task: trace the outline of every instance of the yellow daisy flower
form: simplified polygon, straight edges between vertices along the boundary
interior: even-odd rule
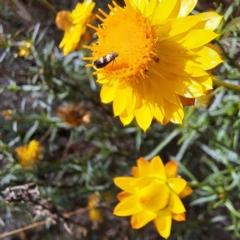
[[[218,36],[214,31],[218,26],[222,17],[213,12],[209,12],[188,16],[196,4],[197,0],[150,0],[146,1],[132,0],[125,0],[126,6],[122,8],[113,1],[113,7],[109,5],[110,11],[109,15],[99,8],[99,12],[104,16],[97,16],[103,23],[97,27],[89,26],[96,30],[98,41],[91,46],[84,46],[92,51],[92,57],[85,57],[84,60],[90,60],[94,63],[86,65],[95,67],[98,82],[102,85],[101,94],[101,102],[106,103],[113,102],[114,115],[119,117],[123,124],[127,125],[135,118],[139,126],[146,132],[154,117],[160,124],[165,124],[170,121],[181,125],[184,115],[183,106],[193,104],[195,98],[205,95],[206,91],[212,88],[212,82],[210,70],[222,62],[219,52],[210,42]]]
[[[38,141],[34,140],[33,140],[27,145],[18,147],[17,149],[16,147],[16,152],[18,156],[19,160],[19,164],[24,168],[27,169],[32,169],[36,164],[42,157],[43,148],[40,145]]]
[[[72,12],[66,11],[62,11],[57,14],[56,19],[56,24],[58,28],[64,31],[64,36],[59,46],[61,48],[63,48],[63,52],[65,56],[66,55],[72,51],[79,48],[81,44],[81,39],[86,33],[86,24],[90,22],[92,19],[92,11],[95,5],[96,4],[91,1],[93,0],[85,0],[82,4],[78,3],[75,8]]]
[[[114,179],[114,183],[123,190],[117,197],[120,202],[114,209],[114,214],[118,216],[128,216],[132,215],[131,220],[131,226],[135,229],[139,229],[151,221],[153,221],[156,228],[160,235],[165,238],[169,237],[171,228],[172,220],[181,221],[185,221],[185,209],[180,199],[191,194],[193,190],[188,186],[186,181],[177,175],[177,162],[171,161],[164,166],[159,156],[155,157],[149,162],[143,158],[139,158],[137,162],[137,167],[133,167],[132,170],[133,177],[118,177]]]
[[[22,44],[18,47],[19,51],[18,55],[21,57],[27,57],[29,56],[31,51],[32,43],[30,40],[22,40],[21,43]]]

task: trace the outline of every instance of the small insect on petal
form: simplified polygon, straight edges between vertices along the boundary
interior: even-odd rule
[[[106,66],[115,59],[118,55],[118,53],[114,52],[112,52],[100,58],[93,62],[93,65],[97,68],[102,68]]]

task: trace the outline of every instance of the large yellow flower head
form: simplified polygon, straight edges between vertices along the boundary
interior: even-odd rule
[[[32,169],[42,157],[43,151],[43,149],[37,140],[33,140],[27,145],[21,146],[17,148],[16,147],[16,152],[19,158],[19,163],[23,168],[28,169]]]
[[[95,66],[98,82],[102,84],[101,95],[101,101],[105,103],[113,102],[113,108],[115,116],[119,116],[123,124],[127,125],[135,118],[139,126],[145,131],[150,125],[153,118],[162,124],[170,122],[181,124],[184,116],[183,106],[194,103],[195,98],[205,95],[206,91],[212,88],[212,82],[210,70],[223,61],[217,49],[210,42],[218,36],[214,31],[220,23],[222,17],[213,12],[209,12],[188,16],[196,4],[197,0],[146,0],[142,1],[136,0],[125,0],[126,5],[123,9],[113,1],[113,7],[109,5],[110,11],[109,15],[100,9],[100,13],[105,17],[97,16],[103,23],[98,27],[90,26],[96,30],[98,41],[91,46],[84,46],[92,51],[92,56],[84,59],[94,61],[87,66]],[[101,65],[96,63],[106,63]]]
[[[177,176],[177,162],[171,161],[164,166],[160,158],[161,157],[155,157],[149,162],[143,158],[138,159],[137,163],[137,167],[133,167],[132,171],[133,177],[118,177],[114,179],[114,183],[124,191],[118,194],[118,200],[121,202],[114,208],[114,214],[118,216],[128,216],[132,215],[131,220],[131,225],[135,230],[142,227],[151,221],[153,221],[156,228],[160,235],[165,238],[169,237],[171,229],[172,219],[179,221],[185,221],[185,209],[180,199],[189,195],[192,193],[192,189],[188,186],[186,181],[179,176]]]
[[[64,31],[64,36],[59,46],[61,48],[63,48],[63,52],[65,56],[66,55],[72,51],[78,49],[81,43],[81,38],[86,32],[86,24],[90,22],[91,21],[92,11],[95,5],[96,4],[91,1],[93,0],[85,0],[82,4],[78,3],[75,8],[72,12],[66,11],[62,11],[57,14],[56,19],[56,24],[58,28]]]

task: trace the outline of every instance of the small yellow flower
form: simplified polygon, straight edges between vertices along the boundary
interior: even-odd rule
[[[84,35],[86,32],[86,24],[90,22],[92,19],[92,11],[95,5],[96,4],[91,1],[93,0],[85,0],[82,4],[78,3],[75,8],[72,12],[66,11],[62,11],[57,14],[56,19],[56,24],[58,28],[64,31],[64,36],[59,46],[59,47],[64,49],[63,50],[64,55],[66,55],[72,51],[79,48],[81,44],[81,39]]]
[[[113,1],[113,7],[109,5],[110,11],[109,15],[99,8],[99,12],[104,16],[97,16],[103,23],[97,27],[89,26],[96,30],[98,41],[91,46],[84,46],[92,51],[92,56],[83,59],[94,61],[86,66],[94,66],[98,82],[102,85],[101,94],[101,102],[106,103],[113,102],[114,115],[119,117],[123,124],[127,125],[135,118],[139,126],[146,132],[154,117],[160,124],[165,124],[170,121],[177,124],[181,124],[184,116],[183,106],[193,104],[195,98],[205,95],[206,91],[212,88],[211,69],[222,62],[219,52],[210,42],[218,36],[214,31],[218,26],[222,17],[212,11],[189,16],[188,15],[196,5],[197,0],[176,0],[172,1],[166,0],[150,0],[146,1],[132,0],[125,0],[126,5],[123,9]],[[95,61],[111,53],[115,53],[115,60],[103,67],[97,68]]]
[[[149,162],[143,158],[139,158],[137,162],[137,166],[132,168],[133,177],[118,177],[114,179],[114,183],[124,191],[119,193],[117,197],[120,202],[114,209],[114,214],[118,216],[128,216],[132,215],[131,220],[131,224],[132,228],[137,229],[141,228],[149,222],[153,221],[156,228],[160,235],[165,238],[169,237],[171,228],[172,220],[181,221],[185,221],[185,209],[180,199],[191,194],[193,190],[188,186],[186,181],[177,175],[177,162],[171,161],[164,166],[159,156],[155,157]]]
[[[18,147],[15,150],[17,154],[19,159],[19,163],[23,168],[28,169],[32,169],[42,157],[43,149],[40,145],[38,141],[34,140],[33,140],[27,145]]]
[[[30,40],[23,40],[22,39],[21,44],[18,48],[19,48],[19,53],[17,54],[21,57],[28,57],[31,51],[32,43]]]
[[[80,125],[86,125],[90,123],[91,121],[91,114],[83,104],[76,105],[72,104],[69,104],[71,105],[61,107],[57,109],[57,113],[62,120],[68,125],[72,127],[76,127]]]
[[[99,194],[91,194],[88,199],[89,214],[89,218],[94,224],[98,224],[98,223],[102,222],[102,214],[100,209],[97,209],[98,205],[99,207],[100,198]]]

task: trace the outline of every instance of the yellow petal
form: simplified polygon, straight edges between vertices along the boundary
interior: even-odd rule
[[[143,209],[139,203],[138,200],[137,196],[133,195],[131,196],[126,198],[117,205],[114,209],[114,210],[113,214],[117,216],[129,216],[140,212],[144,210]]]
[[[181,0],[181,6],[180,13],[179,11],[178,17],[182,17],[186,16],[193,10],[197,3],[197,0]]]
[[[113,101],[117,88],[116,84],[114,84],[114,86],[103,85],[101,91],[100,95],[101,99],[102,102],[105,103],[109,103]]]
[[[177,124],[181,124],[183,119],[184,113],[182,107],[178,106],[167,101],[164,101],[165,109],[166,113],[165,111],[165,117],[170,121]]]
[[[171,229],[172,221],[172,216],[170,211],[168,210],[170,209],[165,209],[160,211],[159,212],[157,218],[154,219],[154,225],[158,232],[163,238],[167,239],[169,237]]]
[[[183,191],[187,184],[187,182],[183,179],[179,177],[175,178],[168,178],[168,182],[171,188],[177,195],[181,193]]]
[[[118,88],[116,91],[116,93],[114,97],[113,104],[114,115],[117,116],[121,114],[125,109],[127,104],[127,99],[128,101],[126,94],[126,90],[125,88],[121,89]],[[121,97],[124,96],[126,97]]]
[[[131,172],[133,176],[133,177],[138,178],[136,177],[140,177],[138,168],[134,166],[133,168],[132,166]]]
[[[197,53],[199,56],[197,59],[197,60],[201,65],[201,66],[204,70],[208,70],[213,68],[217,66],[219,63],[223,62],[223,61],[219,52],[218,48],[211,44],[207,44],[207,45],[202,47]]]
[[[126,111],[125,111],[119,116],[120,118],[120,119],[124,126],[127,125],[132,122],[133,118],[134,118],[134,114],[133,113],[129,114],[128,115]]]
[[[135,105],[137,105],[139,100],[138,100],[136,96],[133,92],[133,88],[131,86],[127,85],[125,88],[126,90],[125,95],[124,95],[127,100],[126,108],[126,112],[129,114],[132,114],[134,109],[137,108],[135,109],[139,108]]]
[[[146,210],[145,210],[141,212],[133,215],[131,218],[131,225],[133,229],[138,229],[142,227],[151,221],[155,218],[156,218],[157,214],[154,212]]]
[[[156,7],[158,7],[159,3],[159,1],[157,0],[150,0],[152,1],[148,1],[148,4],[145,10],[145,16],[148,17],[154,17],[156,15],[154,11],[155,11]]]
[[[138,191],[142,190],[142,188],[144,188],[149,185],[150,185],[152,181],[153,181],[151,177],[145,176],[147,177],[143,177],[137,178],[131,183],[133,187],[137,187],[135,188],[137,189],[135,193],[137,194]]]
[[[114,180],[114,184],[123,190],[129,193],[134,193],[136,188],[134,184],[135,181],[136,183],[136,179],[132,177],[117,177],[112,180]]]
[[[150,164],[149,161],[148,161],[142,157],[138,159],[137,162],[138,174],[140,175],[137,177],[143,177],[148,175],[149,173]]]
[[[159,156],[155,156],[151,161],[150,164],[150,168],[149,172],[151,175],[152,176],[157,176],[155,177],[162,179],[160,180],[166,181],[166,173],[165,168],[161,159]]]
[[[134,113],[136,120],[138,124],[143,130],[144,131],[146,131],[149,127],[151,124],[153,116],[149,107],[150,106],[144,105],[139,109],[134,111]]]
[[[144,14],[146,7],[147,3],[148,5],[148,0],[140,0],[142,1],[136,0],[128,0],[128,1],[131,5],[133,8],[140,10],[140,12]],[[127,3],[126,0],[125,2]]]
[[[75,50],[78,45],[80,37],[81,37],[82,31],[80,26],[75,26],[73,30],[68,30],[64,32],[64,36],[59,46],[59,48],[63,48],[64,55],[66,55],[70,52],[74,50]]]
[[[106,79],[104,74],[100,73],[97,75],[97,82],[100,84],[105,85],[103,84],[109,85],[110,81],[111,80]]]
[[[120,201],[121,201],[130,196],[131,196],[131,194],[127,192],[123,191],[121,192],[117,195],[117,199]]]
[[[214,31],[219,25],[223,17],[224,16],[221,16],[214,12],[204,12],[196,15],[201,17],[201,21],[204,21],[205,23],[204,29],[207,30]]]
[[[212,77],[210,76],[205,76],[201,77],[195,78],[196,81],[202,85],[204,93],[208,92],[207,91],[212,89]]]
[[[151,105],[150,106],[153,116],[155,117],[158,122],[162,124],[163,122],[164,116],[163,105],[159,105],[155,104],[155,106]]]
[[[195,29],[191,31],[182,38],[181,39],[182,46],[183,46],[188,49],[192,49],[197,48],[204,45],[208,43],[214,39],[219,35],[211,31],[199,29]],[[205,37],[202,37],[203,36]]]
[[[155,14],[153,22],[159,23],[162,19],[167,19],[173,11],[174,7],[175,8],[177,0],[170,0],[172,1],[166,0],[162,0],[158,5],[154,13]]]
[[[162,77],[163,79],[166,78],[169,80],[173,79],[176,77],[188,77],[186,78],[192,77],[196,77],[208,75],[208,74],[202,67],[199,63],[196,63],[197,54],[195,52],[194,55],[195,55],[193,61],[190,59],[193,58],[194,57],[187,53],[182,53],[182,49],[178,49],[176,54],[174,56],[170,56],[168,55],[166,50],[171,48],[170,45],[172,44],[168,43],[162,43],[163,47],[166,47],[166,49],[161,51],[162,58],[161,59],[161,63],[159,67],[159,69],[161,72],[163,76]],[[169,68],[169,67],[173,62],[174,64],[174,68]],[[175,51],[173,46],[171,51]],[[171,73],[175,75],[176,76],[171,76]]]
[[[172,212],[172,218],[176,221],[180,221],[178,222],[185,221],[186,217],[185,219],[185,213],[179,214],[173,214]]]
[[[180,214],[185,212],[186,211],[184,206],[182,202],[178,196],[178,195],[173,192],[170,193],[170,198],[168,207],[171,212],[176,214]]]
[[[165,170],[168,178],[172,178],[177,176],[178,164],[176,161],[170,161],[166,164],[165,165]]]
[[[146,186],[146,187],[139,189],[139,199],[142,204],[143,208],[147,209],[151,211],[157,211],[165,208],[167,205],[169,201],[170,191],[169,187],[167,186],[165,182],[155,181],[153,181]]]
[[[73,23],[79,23],[83,24],[86,20],[87,22],[86,18],[90,17],[93,9],[95,5],[95,3],[90,0],[86,0],[81,4],[82,3],[78,3],[76,7],[72,12],[73,19]]]
[[[164,106],[164,102],[162,97],[161,94],[160,95],[157,87],[154,87],[153,89],[153,93],[152,93],[154,97],[154,98],[151,104],[150,103],[150,108],[154,117],[161,123],[163,122],[164,117],[165,113]]]
[[[166,83],[168,82],[164,81],[163,80],[163,84],[170,92],[170,88],[172,88],[173,91],[179,95],[183,96],[187,98],[194,98],[199,97],[204,95],[204,91],[202,85],[196,81],[195,80],[194,78],[187,78],[179,76],[176,76],[176,78],[172,80],[171,79],[172,85]],[[175,102],[171,101],[170,102],[174,104],[178,103],[179,99],[179,98],[176,94],[175,97]]]
[[[184,198],[192,193],[193,191],[191,187],[187,185],[184,189],[179,195],[180,198]]]
[[[172,28],[169,30],[168,35],[170,37],[180,34],[181,34],[185,32],[190,30],[201,21],[203,16],[201,14],[197,14],[192,16],[188,16],[181,18],[174,19],[173,23],[172,21]],[[161,34],[161,31],[165,31],[165,29],[169,26],[163,26],[161,30],[161,28],[158,29],[159,34]],[[161,39],[162,38],[158,39],[161,40]],[[208,30],[207,28],[206,30]]]
[[[181,106],[181,103],[178,97],[172,89],[171,86],[173,84],[170,84],[171,80],[172,79],[164,79],[166,78],[162,76],[162,78],[161,79],[157,79],[157,76],[153,74],[153,75],[150,76],[154,78],[152,82],[152,88],[156,90],[153,91],[154,95],[154,100],[158,101],[159,100],[160,100],[158,96],[159,94],[161,97],[162,102],[165,99],[173,104]],[[159,80],[161,83],[161,85],[157,84],[158,82]],[[165,107],[164,105],[165,103],[162,105]]]
[[[181,6],[181,0],[177,0],[176,2],[175,0],[175,5],[173,10],[169,16],[168,19],[174,19],[178,17]]]

